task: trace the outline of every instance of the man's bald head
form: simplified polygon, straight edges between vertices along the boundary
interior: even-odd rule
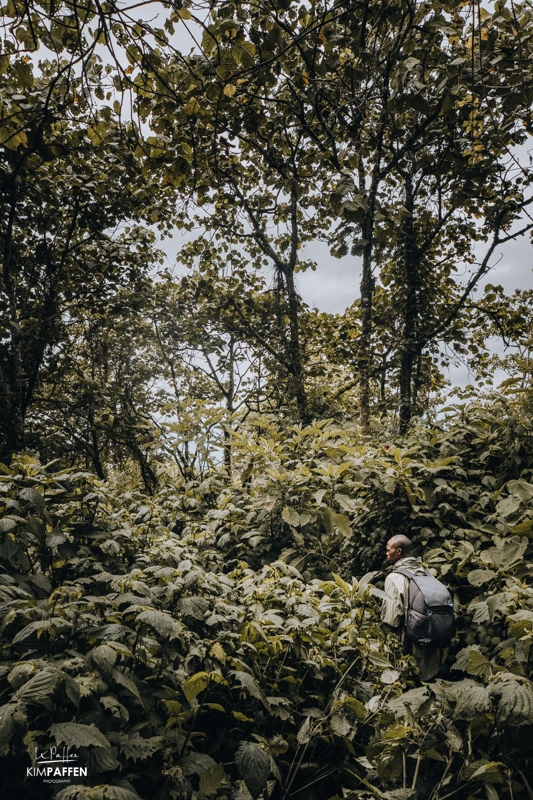
[[[399,534],[390,538],[387,543],[386,552],[386,556],[389,563],[393,564],[401,559],[409,556],[411,551],[411,540],[404,535]]]

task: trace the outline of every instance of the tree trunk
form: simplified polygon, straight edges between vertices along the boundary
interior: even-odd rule
[[[289,365],[288,388],[289,396],[296,400],[300,420],[307,425],[310,421],[308,407],[300,339],[299,310],[300,301],[294,283],[294,269],[288,268],[285,272],[285,277],[289,314],[290,336],[288,358]]]
[[[363,435],[367,437],[370,433],[370,384],[371,350],[372,308],[373,281],[371,265],[372,261],[372,222],[366,221],[362,227],[363,237],[367,242],[364,249],[362,278],[360,286],[361,296],[361,335],[359,343],[358,361],[359,379],[359,397],[360,423]]]
[[[9,212],[3,237],[2,260],[0,271],[0,293],[4,303],[4,318],[10,331],[10,342],[0,346],[0,353],[2,360],[0,365],[2,389],[0,423],[0,456],[2,461],[9,463],[13,454],[23,449],[25,443],[24,430],[24,388],[22,342],[22,334],[17,322],[17,313],[16,292],[11,279],[10,269],[12,257],[12,248],[13,226],[16,218],[17,204],[14,177],[11,176],[6,194],[9,205]]]
[[[9,463],[13,454],[22,450],[25,446],[24,423],[24,388],[22,354],[22,343],[21,336],[14,332],[11,336],[11,345],[5,349],[12,351],[8,355],[8,375],[3,380],[5,396],[2,398],[3,412],[0,438],[1,442],[1,458],[3,462]]]
[[[278,279],[278,289],[282,288],[288,306],[289,328],[289,342],[284,335],[282,321],[280,325],[283,353],[278,355],[273,348],[266,347],[287,372],[287,392],[290,399],[295,400],[300,420],[306,425],[310,422],[304,374],[299,321],[300,299],[295,287],[294,276],[298,260],[298,250],[301,243],[299,235],[298,208],[299,184],[298,179],[294,178],[291,183],[290,228],[291,239],[290,256],[288,261],[282,259],[279,253],[272,246],[263,228],[259,218],[237,185],[233,184],[235,192],[242,202],[253,228],[255,241],[261,249],[274,263]],[[280,174],[284,174],[285,164],[280,169]],[[279,319],[284,320],[282,311]],[[263,344],[260,336],[258,341]]]
[[[367,197],[368,206],[361,227],[362,238],[365,242],[363,253],[363,267],[360,287],[361,297],[361,332],[358,355],[360,423],[363,436],[367,438],[370,434],[370,379],[372,356],[371,350],[372,332],[372,308],[374,285],[374,281],[372,273],[373,243],[377,193],[380,181],[381,148],[385,125],[385,117],[383,117],[378,138],[378,147],[370,186]],[[358,170],[359,175],[358,184],[359,193],[364,195],[366,191],[366,183],[364,163],[361,158]]]
[[[94,467],[98,477],[102,480],[106,478],[102,462],[99,441],[94,419],[94,414],[90,410],[89,415],[90,436],[91,440],[92,453],[91,454]]]
[[[403,308],[403,330],[400,348],[399,392],[399,413],[400,433],[404,434],[408,429],[412,414],[412,378],[413,366],[417,348],[418,294],[420,282],[418,255],[414,219],[414,200],[411,176],[407,174],[405,178],[405,206],[406,212],[400,234],[403,240],[402,245],[403,254],[402,258],[404,270],[405,292]]]
[[[234,354],[235,340],[234,336],[230,336],[229,352],[228,371],[229,375],[228,380],[228,388],[226,394],[226,402],[228,414],[232,414],[234,410],[235,380],[234,369],[234,365],[235,358]],[[231,476],[232,464],[231,435],[231,431],[224,428],[224,464],[229,476]]]
[[[408,429],[412,413],[411,394],[411,381],[413,361],[412,353],[409,349],[405,349],[401,354],[399,381],[399,392],[400,396],[399,409],[400,433],[404,434]]]
[[[411,403],[413,413],[418,413],[419,405],[419,394],[421,381],[422,359],[422,349],[419,344],[416,352],[415,361],[416,365],[412,382]]]

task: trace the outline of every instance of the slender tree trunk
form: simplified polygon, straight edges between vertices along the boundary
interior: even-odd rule
[[[288,360],[289,366],[288,387],[289,395],[296,400],[300,419],[305,425],[310,422],[308,407],[300,337],[300,298],[296,290],[294,279],[295,270],[298,260],[298,248],[300,244],[297,206],[299,189],[298,182],[295,178],[291,186],[291,245],[289,262],[283,266],[289,314],[289,331],[290,329]]]
[[[288,267],[285,272],[285,278],[288,304],[290,333],[288,360],[289,364],[288,394],[296,400],[300,419],[304,424],[308,424],[310,420],[308,407],[300,339],[300,323],[299,319],[300,301],[294,282],[294,271]]]
[[[95,470],[98,476],[101,480],[105,480],[105,474],[101,459],[100,447],[98,439],[98,434],[96,429],[93,411],[89,409],[88,419],[90,431],[91,447],[91,455]]]
[[[278,279],[278,288],[283,288],[288,307],[289,327],[289,343],[283,334],[283,324],[280,325],[281,338],[283,342],[283,354],[281,358],[273,350],[269,350],[288,373],[287,390],[289,398],[296,401],[299,417],[304,424],[308,424],[310,420],[305,383],[300,335],[300,299],[295,287],[294,276],[298,258],[298,249],[300,244],[298,214],[299,181],[295,176],[291,184],[291,203],[290,218],[291,240],[290,256],[288,261],[284,261],[272,246],[258,218],[237,185],[233,184],[236,193],[242,201],[254,230],[255,240],[265,254],[275,263]],[[283,166],[279,173],[285,172]]]
[[[16,219],[17,205],[14,176],[12,174],[6,195],[9,206],[2,246],[2,261],[0,271],[0,293],[7,301],[4,307],[4,319],[10,332],[10,343],[1,346],[3,366],[2,377],[2,392],[0,412],[0,455],[3,462],[9,463],[13,454],[23,449],[25,443],[24,430],[24,373],[22,349],[22,335],[17,323],[17,298],[11,274],[13,227]]]
[[[400,403],[399,407],[400,433],[405,433],[408,429],[412,413],[411,392],[411,382],[413,362],[413,356],[411,350],[407,349],[402,352],[400,365],[399,384]]]
[[[386,380],[387,372],[385,363],[382,370],[380,377],[380,399],[383,404],[386,398]],[[383,361],[386,362],[384,357]]]
[[[367,198],[368,207],[361,225],[361,233],[364,241],[362,278],[360,286],[361,298],[361,332],[358,355],[360,423],[363,436],[367,438],[370,434],[370,377],[372,361],[371,345],[372,337],[372,309],[374,282],[372,273],[373,243],[377,192],[380,184],[380,172],[382,141],[385,127],[385,116],[381,122],[378,147]],[[358,170],[359,175],[358,188],[360,193],[365,194],[366,188],[365,167],[361,158]]]
[[[141,472],[141,474],[146,490],[150,496],[152,496],[157,485],[157,477],[151,467],[141,448],[131,441],[129,445],[132,452],[138,461]]]
[[[405,214],[401,232],[403,243],[403,258],[405,289],[405,295],[403,313],[403,331],[401,347],[399,378],[399,393],[400,397],[399,408],[400,433],[405,433],[408,429],[412,414],[412,375],[417,346],[418,294],[420,279],[414,220],[414,200],[411,176],[407,175],[405,179]]]
[[[363,238],[367,241],[363,254],[363,269],[360,287],[361,297],[361,332],[358,356],[360,423],[363,435],[368,436],[370,432],[370,384],[371,350],[372,312],[372,296],[374,287],[372,273],[372,221],[366,221],[362,227]]]
[[[231,335],[229,347],[229,355],[228,370],[229,374],[228,383],[228,389],[226,395],[226,402],[228,413],[232,414],[234,410],[235,378],[234,372],[235,360],[235,355],[234,351],[235,345],[235,339]],[[232,466],[231,431],[224,428],[224,463],[229,476],[231,474]]]
[[[415,360],[416,365],[412,382],[411,402],[412,412],[416,414],[418,410],[419,399],[419,395],[421,380],[422,358],[422,350],[420,346],[417,349]]]

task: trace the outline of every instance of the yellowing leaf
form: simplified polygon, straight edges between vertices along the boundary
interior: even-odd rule
[[[466,666],[466,671],[470,674],[474,675],[487,676],[490,672],[490,662],[483,654],[473,649],[469,654]]]
[[[202,691],[206,688],[209,683],[209,676],[207,672],[201,671],[187,679],[183,685],[183,691],[188,701],[190,702]]]
[[[225,713],[226,710],[221,704],[217,703],[206,703],[206,707],[212,710],[215,710],[220,712]]]
[[[285,506],[282,512],[282,517],[285,522],[289,525],[293,527],[297,527],[300,523],[299,514],[295,509]]]
[[[235,86],[231,84],[228,84],[224,87],[223,92],[225,96],[231,97],[235,94],[236,90]]]
[[[344,699],[343,703],[349,710],[353,712],[358,719],[363,719],[366,715],[366,711],[365,707],[357,698],[353,697],[348,698]]]
[[[232,713],[235,719],[246,722],[252,722],[255,721],[251,718],[242,713],[237,711],[233,711]]]
[[[183,109],[184,113],[188,115],[193,115],[198,114],[201,110],[201,106],[197,99],[193,97],[189,101]]]
[[[28,148],[28,140],[25,131],[21,130],[17,132],[17,136],[20,143],[22,143],[24,147]]]
[[[385,734],[383,736],[383,740],[392,740],[403,739],[412,728],[402,725],[394,725],[386,730]]]
[[[332,573],[335,582],[342,590],[344,594],[348,596],[351,592],[351,588],[340,576],[335,573]]]
[[[210,655],[211,655],[219,661],[225,663],[226,659],[226,655],[224,650],[222,646],[219,642],[215,642],[212,647],[210,651]]]
[[[517,534],[523,536],[529,536],[533,534],[533,520],[531,519],[523,522],[516,526],[512,529],[512,533]]]
[[[337,527],[342,534],[348,538],[351,537],[352,533],[349,522],[348,518],[343,514],[335,513],[335,523]]]

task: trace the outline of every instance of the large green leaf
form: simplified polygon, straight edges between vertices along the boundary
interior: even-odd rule
[[[57,670],[51,669],[45,669],[40,671],[22,686],[15,694],[12,698],[17,702],[26,704],[42,704],[51,710],[54,691],[61,679],[61,675]]]
[[[162,636],[172,639],[178,637],[181,630],[181,626],[179,622],[175,620],[168,614],[164,612],[155,610],[147,610],[140,613],[137,617],[137,621],[151,626]],[[184,612],[201,619],[204,615],[200,616],[200,607],[197,603],[194,607],[195,613],[190,611]],[[193,598],[184,598],[184,601],[190,600],[192,605]],[[179,607],[184,611],[184,603]]]
[[[300,520],[298,512],[293,508],[285,506],[282,512],[282,517],[285,522],[291,526],[296,527],[300,526]]]
[[[93,725],[87,725],[71,722],[51,724],[50,731],[55,740],[58,745],[63,743],[72,748],[89,747],[99,747],[108,749],[110,745],[106,737]]]
[[[468,573],[468,582],[474,586],[480,586],[496,577],[496,573],[492,570],[480,569],[475,569]]]
[[[88,771],[93,775],[97,775],[98,773],[111,772],[120,769],[120,764],[116,757],[116,749],[105,748],[101,747],[91,747],[91,748],[87,756],[87,763]]]
[[[462,690],[458,695],[454,716],[459,719],[472,719],[479,716],[489,710],[491,705],[489,690],[485,687],[481,685],[472,685]]]
[[[516,681],[510,680],[502,684],[498,703],[497,714],[497,721],[500,726],[519,726],[533,724],[533,690],[530,684],[525,685]]]
[[[182,597],[178,602],[178,607],[183,615],[192,617],[199,620],[203,620],[209,608],[209,603],[205,598],[197,596],[193,596],[189,597]]]
[[[235,763],[253,799],[256,800],[266,786],[270,771],[270,755],[258,744],[254,742],[242,741],[235,755]]]
[[[134,761],[148,759],[158,750],[162,749],[164,742],[162,736],[154,736],[146,738],[141,737],[139,733],[135,732],[124,741],[120,741],[120,751],[125,757]]]
[[[209,767],[203,772],[201,773],[200,777],[199,788],[201,793],[207,796],[215,794],[219,788],[224,777],[224,768],[219,764]]]
[[[269,707],[269,703],[263,691],[258,683],[253,676],[248,673],[238,670],[236,670],[233,674],[243,687],[247,689],[250,694],[260,700],[267,710]]]
[[[138,688],[133,679],[126,675],[122,669],[118,667],[112,668],[111,676],[118,684],[126,689],[135,696],[142,706],[142,700]]]
[[[105,644],[102,644],[95,648],[91,653],[91,657],[96,665],[101,669],[106,672],[110,671],[114,666],[116,662],[118,654],[114,649]]]
[[[43,497],[41,493],[37,491],[37,489],[31,487],[27,487],[22,489],[19,493],[19,497],[24,500],[32,504],[41,515],[45,509],[45,502]]]
[[[516,480],[512,480],[508,482],[507,487],[511,495],[519,496],[524,502],[530,502],[533,498],[533,485],[522,479]]]

